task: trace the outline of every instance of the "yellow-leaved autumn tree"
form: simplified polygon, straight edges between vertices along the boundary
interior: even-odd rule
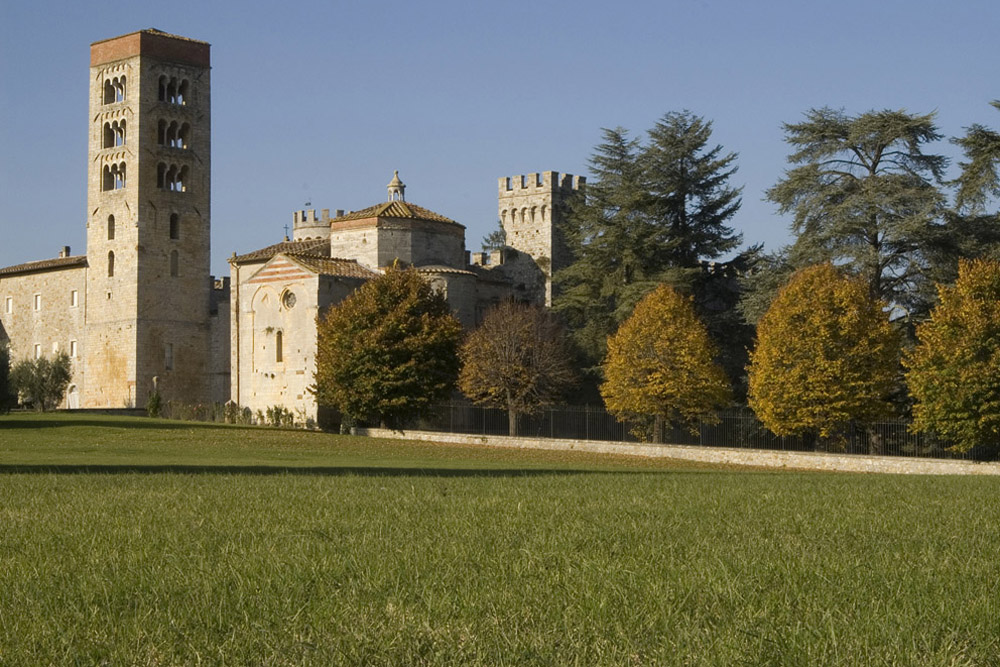
[[[932,311],[929,319],[917,328],[918,345],[905,358],[907,384],[914,399],[914,429],[936,433],[951,442],[953,451],[965,452],[977,445],[996,446],[1000,440],[1000,263],[988,259],[960,262],[958,279],[952,287],[939,286],[939,303]]]
[[[608,340],[608,351],[603,367],[605,378],[600,390],[608,410],[620,420],[647,425],[652,421],[652,429],[643,433],[658,441],[662,438],[662,427],[667,424],[674,426],[684,425],[695,432],[699,419],[710,418],[714,410],[726,405],[732,395],[725,372],[713,360],[714,351],[705,327],[697,318],[690,298],[682,296],[666,285],[661,285],[639,302],[631,315]]]
[[[849,423],[871,421],[888,415],[891,410],[890,395],[897,383],[899,358],[899,336],[889,321],[886,303],[871,296],[867,283],[860,278],[847,275],[828,262],[797,271],[781,290],[758,324],[756,349],[750,354],[749,377],[749,404],[763,424],[776,435],[816,435],[824,439],[835,438]]]

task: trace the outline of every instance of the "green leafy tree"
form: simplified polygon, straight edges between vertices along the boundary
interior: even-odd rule
[[[798,271],[781,290],[758,324],[756,346],[750,356],[749,381],[749,404],[764,425],[777,435],[817,435],[825,440],[835,439],[850,422],[868,422],[891,413],[890,396],[896,387],[899,358],[899,336],[888,320],[885,302],[872,297],[867,279],[847,275],[827,262]]]
[[[790,259],[797,268],[829,260],[848,267],[867,281],[871,295],[897,306],[913,307],[912,300],[920,294],[920,282],[926,282],[928,255],[944,237],[939,223],[944,210],[944,198],[938,186],[947,162],[944,157],[924,152],[927,144],[941,138],[933,120],[934,114],[916,115],[900,110],[869,111],[853,117],[840,110],[826,108],[809,110],[803,123],[785,124],[786,140],[794,150],[787,160],[795,165],[766,195],[785,213],[792,213],[796,239],[790,251]]]
[[[336,408],[352,421],[375,419],[384,424],[396,426],[417,415],[435,402],[447,397],[454,387],[459,367],[457,352],[462,330],[443,296],[437,292],[412,268],[403,270],[392,268],[383,275],[368,282],[318,320],[318,344],[314,391],[320,404]]]
[[[715,351],[704,326],[697,317],[691,299],[683,296],[665,284],[647,295],[636,307],[633,313],[607,342],[608,354],[604,364],[605,380],[600,389],[608,410],[620,420],[648,425],[652,417],[652,439],[662,441],[663,427],[684,425],[695,431],[700,419],[710,418],[713,411],[725,405],[731,398],[730,387],[724,372],[713,360]]]
[[[459,377],[459,387],[466,396],[476,403],[507,410],[511,435],[516,435],[519,415],[535,414],[558,401],[578,378],[572,366],[572,357],[565,331],[550,311],[535,306],[506,301],[487,312],[481,325],[467,337],[461,348],[462,368]]]
[[[954,450],[964,452],[980,444],[994,448],[1000,443],[1000,262],[989,260],[973,260],[960,262],[958,279],[952,287],[939,286],[939,301],[927,320],[917,327],[918,345],[903,358],[907,369],[906,380],[915,404],[913,409],[915,429],[935,433],[949,440]]]
[[[59,352],[53,358],[43,357],[22,360],[16,363],[10,373],[10,378],[14,389],[20,396],[23,402],[32,404],[39,411],[44,411],[57,405],[62,399],[71,379],[71,359],[65,352]]]
[[[11,373],[9,348],[6,343],[0,343],[0,413],[8,413],[13,404],[15,399],[10,375]]]
[[[665,114],[649,132],[645,146],[622,128],[603,130],[603,142],[596,147],[590,161],[591,175],[583,195],[573,202],[562,230],[574,260],[555,277],[562,291],[553,306],[566,317],[576,343],[593,365],[604,357],[607,338],[630,315],[639,300],[662,283],[693,291],[699,287],[700,260],[714,258],[737,247],[741,238],[727,224],[740,206],[739,189],[728,186],[735,171],[736,156],[711,143],[711,123],[686,111]]]

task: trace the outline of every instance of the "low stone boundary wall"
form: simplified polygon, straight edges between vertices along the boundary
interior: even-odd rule
[[[647,457],[661,457],[715,463],[762,467],[852,472],[939,475],[949,474],[976,475],[1000,475],[1000,463],[934,459],[809,452],[727,448],[678,445],[661,445],[566,439],[540,439],[504,436],[455,434],[450,433],[406,430],[402,431],[374,428],[357,428],[352,432],[365,436],[502,447],[607,453]]]

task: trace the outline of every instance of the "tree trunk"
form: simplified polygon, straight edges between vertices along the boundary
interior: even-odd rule
[[[519,415],[516,411],[512,409],[508,409],[509,435],[512,436],[517,436],[518,432],[518,425]]]

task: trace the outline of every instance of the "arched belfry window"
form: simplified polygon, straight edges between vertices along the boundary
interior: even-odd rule
[[[157,186],[159,189],[177,192],[183,192],[187,191],[186,183],[188,179],[189,170],[187,166],[168,165],[164,163],[159,163],[157,169]]]
[[[115,272],[115,256],[113,251],[109,251],[108,255],[107,268],[107,273],[108,277],[113,277]]]
[[[189,96],[190,83],[187,79],[178,80],[178,77],[168,77],[164,75],[158,78],[158,101],[165,102],[171,104],[183,105],[187,103],[187,99]]]
[[[178,214],[174,213],[175,214],[171,214],[169,221],[169,238],[173,240],[178,240],[180,236],[179,218]]]
[[[116,231],[115,226],[115,219],[113,215],[109,215],[107,222],[107,240],[114,240]]]
[[[103,97],[103,103],[108,104],[125,101],[126,92],[126,78],[124,75],[104,80]]]
[[[283,362],[283,333],[280,329],[276,332],[275,347],[275,360],[277,364]]]
[[[115,190],[124,189],[126,184],[126,164],[123,162],[117,164],[105,165],[102,172],[102,190]]]

